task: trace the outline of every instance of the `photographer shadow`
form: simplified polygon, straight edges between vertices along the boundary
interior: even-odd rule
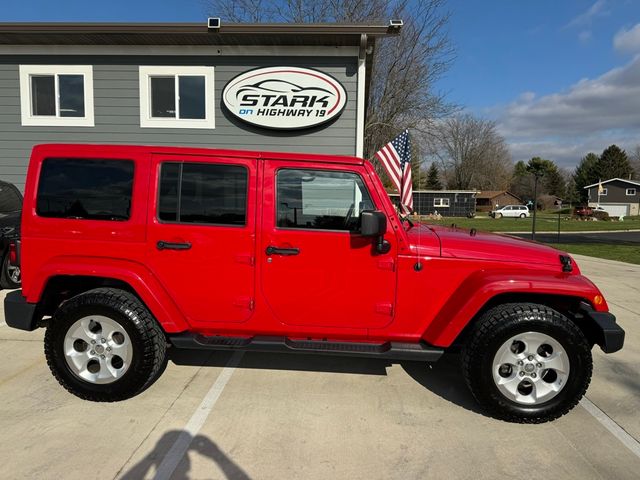
[[[151,452],[130,469],[118,478],[124,480],[157,479],[187,480],[191,478],[190,474],[192,457],[194,453],[211,460],[214,465],[221,471],[227,480],[250,480],[250,476],[220,449],[217,444],[204,435],[199,434],[194,437],[189,432],[182,430],[173,430],[165,433]],[[184,443],[188,445],[187,451],[177,462],[174,470],[163,463],[174,445]],[[205,478],[217,478],[217,471],[209,473]]]

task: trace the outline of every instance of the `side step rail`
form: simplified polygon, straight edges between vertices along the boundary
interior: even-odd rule
[[[392,359],[397,360],[412,360],[433,362],[439,359],[445,351],[441,348],[432,346],[424,342],[416,343],[393,342],[375,343],[339,342],[312,340],[296,340],[285,337],[275,336],[236,337],[214,336],[207,336],[189,333],[168,336],[170,341],[176,348],[193,349],[234,350],[285,353],[310,353],[315,354]]]

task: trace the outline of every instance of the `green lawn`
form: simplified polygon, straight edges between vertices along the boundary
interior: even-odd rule
[[[523,219],[517,218],[508,218],[494,219],[484,214],[479,214],[479,216],[471,219],[463,217],[446,217],[438,221],[432,220],[427,217],[420,217],[423,222],[448,226],[454,223],[461,228],[475,228],[479,230],[499,232],[532,232],[532,218]],[[582,221],[573,219],[566,215],[561,215],[560,226],[560,232],[579,231],[603,231],[640,229],[640,217],[626,217],[623,222],[615,221]],[[556,232],[558,228],[558,215],[542,213],[537,216],[536,227],[536,232]]]
[[[640,264],[640,246],[628,245],[606,244],[563,244],[549,243],[550,246],[570,253],[626,262],[629,263]]]

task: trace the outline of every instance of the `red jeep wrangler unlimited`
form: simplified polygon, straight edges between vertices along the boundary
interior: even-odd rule
[[[372,357],[399,360],[436,361],[445,351],[461,348],[463,375],[474,396],[491,414],[510,421],[539,422],[555,418],[569,411],[585,393],[592,373],[591,347],[597,343],[606,353],[621,349],[625,337],[597,287],[582,275],[570,255],[536,243],[455,228],[414,224],[398,216],[371,164],[359,158],[319,155],[138,146],[46,145],[34,148],[27,176],[19,254],[23,276],[22,291],[11,292],[5,299],[6,324],[26,331],[46,326],[45,355],[55,378],[73,394],[91,401],[116,401],[132,397],[150,385],[164,368],[168,346],[175,348],[293,352]]]

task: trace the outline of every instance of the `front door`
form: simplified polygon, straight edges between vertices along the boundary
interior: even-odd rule
[[[361,329],[382,327],[391,322],[394,314],[396,281],[395,264],[397,245],[393,230],[389,227],[385,238],[391,243],[390,253],[380,255],[373,250],[373,239],[361,237],[357,232],[361,210],[377,208],[364,177],[346,167],[337,166],[332,170],[311,169],[288,162],[269,161],[265,166],[263,193],[263,232],[257,258],[261,265],[261,289],[272,312],[282,323],[290,325]]]
[[[211,326],[212,322],[243,322],[249,319],[253,310],[254,288],[256,160],[218,157],[155,155],[152,162],[155,181],[152,190],[151,209],[148,228],[148,265],[175,301],[192,326]]]

